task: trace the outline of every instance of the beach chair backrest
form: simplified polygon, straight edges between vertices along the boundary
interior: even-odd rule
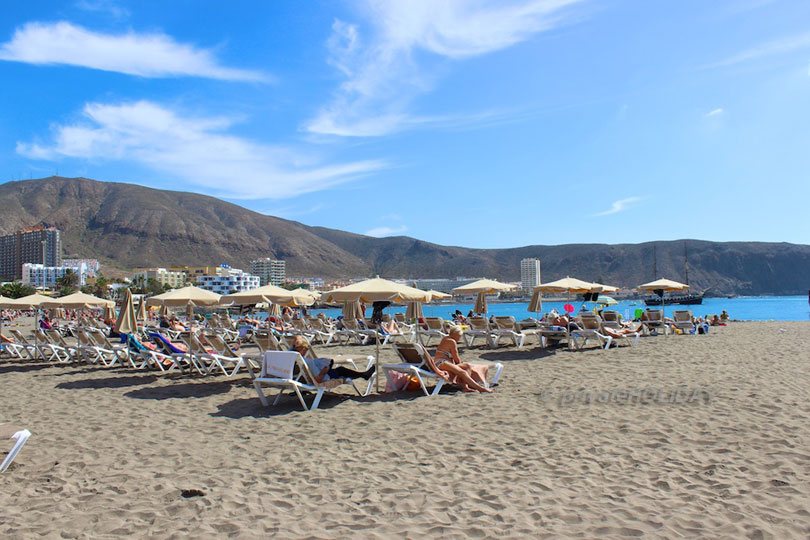
[[[516,321],[515,321],[514,317],[510,316],[496,316],[495,319],[495,323],[498,328],[502,330],[515,330]]]
[[[599,317],[592,313],[584,312],[580,314],[580,320],[585,330],[597,330],[600,328],[601,324]]]
[[[646,313],[647,313],[647,317],[649,321],[662,321],[663,319],[663,312],[662,310],[658,310],[648,309]]]
[[[619,322],[620,320],[620,316],[618,312],[614,311],[603,311],[602,313],[602,317],[604,321],[609,322]]]
[[[405,364],[406,363],[417,365],[423,365],[425,362],[424,355],[428,353],[419,343],[394,343],[394,349]]]
[[[444,319],[437,317],[427,317],[424,319],[426,324],[430,330],[436,330],[443,331],[444,327]]]
[[[235,353],[222,337],[218,335],[210,335],[206,338],[209,343],[215,349],[221,354],[225,356],[234,357],[238,357],[239,355]]]
[[[297,361],[300,356],[297,352],[291,351],[266,351],[263,356],[262,366],[260,376],[262,378],[273,378],[286,379],[290,380],[294,378],[294,372]]]
[[[674,312],[674,320],[678,322],[692,322],[692,312],[688,310],[678,310]]]
[[[11,329],[10,332],[16,341],[24,345],[28,344],[27,340],[18,329]]]
[[[403,313],[397,313],[395,314],[394,315],[394,320],[399,323],[406,323],[405,316]]]
[[[475,330],[489,330],[489,323],[487,318],[481,317],[472,317],[468,319],[469,326]]]
[[[306,322],[302,319],[293,319],[292,324],[295,329],[301,331],[307,331],[310,329],[309,328]]]
[[[170,341],[166,337],[161,334],[157,332],[150,332],[149,336],[157,345],[170,354],[185,354],[186,352],[179,349]]]

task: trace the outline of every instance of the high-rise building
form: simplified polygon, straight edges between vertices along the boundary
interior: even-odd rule
[[[521,260],[520,267],[522,289],[527,292],[533,290],[533,288],[541,284],[541,264],[539,259],[535,258],[526,258]]]
[[[0,237],[0,277],[9,280],[22,278],[22,268],[25,263],[41,264],[47,267],[58,267],[62,265],[62,257],[61,234],[59,230],[53,227],[48,227],[44,225],[38,225]]]
[[[251,274],[259,277],[261,285],[265,285],[270,284],[278,286],[282,284],[286,279],[286,265],[284,260],[279,260],[268,258],[264,258],[251,261],[250,272]]]

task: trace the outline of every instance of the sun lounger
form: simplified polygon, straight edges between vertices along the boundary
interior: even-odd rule
[[[655,309],[648,309],[645,313],[646,317],[642,319],[643,328],[647,334],[657,333],[660,329],[665,334],[667,334],[669,330],[669,326],[665,323],[663,310]]]
[[[29,358],[33,360],[45,359],[45,357],[36,344],[29,341],[25,338],[19,330],[15,329],[11,329],[10,332],[16,342],[24,347]]]
[[[418,380],[421,388],[426,396],[434,396],[438,394],[446,381],[430,369],[428,361],[431,357],[425,347],[418,343],[399,343],[394,345],[394,349],[403,362],[394,364],[383,364],[382,369],[390,382],[390,372],[397,372],[412,375]],[[491,381],[484,381],[484,386],[489,387],[498,383],[503,367],[501,363],[494,363],[495,373]],[[428,382],[433,382],[435,385],[432,392],[428,390]]]
[[[576,321],[581,328],[576,330],[571,330],[570,335],[573,346],[577,350],[582,350],[590,338],[599,341],[601,347],[605,349],[610,348],[613,338],[601,332],[601,320],[597,315],[587,312],[582,312],[578,317]]]
[[[494,318],[495,326],[493,329],[493,339],[492,344],[497,346],[502,338],[510,339],[517,348],[522,348],[527,338],[531,336],[536,337],[540,341],[539,332],[535,329],[520,329],[514,317],[510,316],[498,316]]]
[[[226,377],[231,377],[237,374],[240,368],[244,366],[245,362],[243,357],[233,352],[220,336],[209,336],[207,341],[210,345],[212,339],[219,341],[225,351],[229,351],[233,354],[222,354],[214,348],[206,348],[197,336],[192,334],[188,338],[189,351],[196,358],[199,365],[205,367],[205,373],[210,374],[214,369],[219,368]],[[231,368],[230,372],[226,369],[226,365]]]
[[[165,336],[158,332],[150,332],[148,335],[155,345],[161,349],[165,356],[171,358],[174,365],[173,367],[177,367],[181,371],[194,369],[201,374],[205,374],[204,368],[200,366],[193,355],[185,347],[171,341]],[[173,368],[171,368],[165,371],[169,371]]]
[[[436,337],[440,340],[449,335],[445,330],[445,323],[443,319],[438,317],[425,317],[424,322],[425,326],[419,330],[419,335],[422,346],[428,346],[432,337]]]
[[[351,379],[333,379],[319,383],[309,369],[303,357],[297,351],[268,351],[263,356],[260,376],[253,380],[253,385],[263,406],[270,406],[269,402],[263,391],[264,385],[280,390],[272,405],[276,405],[284,392],[289,391],[296,394],[299,401],[305,410],[310,411],[315,410],[319,405],[324,394],[348,382],[361,397],[368,395],[373,385],[374,377],[369,382],[365,393],[360,391]],[[303,392],[314,393],[315,397],[310,407],[303,398]]]
[[[129,334],[127,338],[128,340],[130,354],[128,358],[131,365],[137,369],[145,369],[152,367],[162,372],[170,371],[178,366],[172,357],[155,350],[151,349],[141,342],[139,338],[133,334]],[[136,362],[140,357],[141,363]]]
[[[693,315],[691,311],[685,310],[676,310],[673,314],[674,323],[671,325],[675,328],[680,330],[687,335],[698,335],[695,324],[693,322]]]
[[[610,311],[604,310],[601,315],[603,327],[604,326],[609,328],[618,329],[622,328],[621,320],[622,318],[618,312],[614,311]]]
[[[329,326],[321,319],[317,317],[309,318],[309,325],[315,337],[324,345],[329,345],[335,337],[336,332],[335,329]]]
[[[0,464],[0,473],[5,472],[22,449],[31,435],[31,432],[26,429],[18,429],[8,426],[0,425],[0,440],[6,440],[10,439],[14,441],[11,449]]]
[[[66,349],[53,342],[50,337],[45,331],[38,329],[36,332],[37,338],[39,342],[39,349],[45,359],[52,362],[66,363],[70,363],[70,355]]]
[[[484,317],[470,317],[467,322],[470,328],[464,332],[463,336],[468,347],[472,347],[474,344],[476,339],[483,338],[488,346],[492,346],[494,339],[494,333],[490,326],[489,320]]]

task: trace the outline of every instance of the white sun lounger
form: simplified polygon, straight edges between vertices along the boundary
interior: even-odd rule
[[[310,411],[315,410],[319,405],[324,394],[348,382],[361,397],[368,395],[373,387],[375,376],[369,380],[366,392],[361,392],[351,379],[333,379],[319,383],[309,369],[303,357],[297,351],[268,351],[264,353],[260,375],[252,381],[262,405],[267,406],[271,405],[263,391],[263,386],[268,386],[280,390],[272,404],[277,403],[285,391],[295,393],[299,401],[305,410]],[[314,393],[315,397],[311,406],[307,406],[303,396],[303,392]]]
[[[0,464],[0,473],[5,472],[19,453],[31,435],[31,432],[26,429],[7,432],[1,425],[0,428],[0,438],[5,439],[9,438],[15,441],[10,451]]]
[[[394,349],[402,360],[402,363],[392,364],[386,364],[382,366],[386,378],[390,380],[389,372],[398,372],[415,376],[419,382],[422,390],[426,396],[436,396],[447,382],[430,369],[427,361],[429,354],[425,348],[420,343],[398,343],[393,345]],[[493,366],[497,370],[491,382],[484,382],[487,387],[497,384],[503,369],[503,365],[497,362]],[[428,389],[428,382],[434,382],[435,386],[431,393]]]

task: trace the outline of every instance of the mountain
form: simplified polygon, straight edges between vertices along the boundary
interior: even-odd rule
[[[439,245],[407,237],[375,238],[266,216],[208,196],[79,178],[50,177],[45,179],[10,182],[0,185],[0,204],[3,209],[0,230],[3,234],[42,222],[61,228],[65,255],[99,258],[106,266],[124,270],[145,266],[194,265],[227,263],[245,268],[253,258],[272,257],[287,260],[288,274],[331,278],[379,275],[392,278],[482,276],[511,281],[518,280],[521,258],[539,257],[545,282],[567,275],[628,287],[663,276],[684,281],[684,250],[688,250],[689,282],[698,289],[711,288],[713,292],[748,294],[805,294],[810,286],[810,246],[781,243],[739,242],[715,242],[687,240],[610,245],[596,244],[541,245],[507,249],[476,249]],[[658,276],[653,276],[654,259],[657,263]]]

